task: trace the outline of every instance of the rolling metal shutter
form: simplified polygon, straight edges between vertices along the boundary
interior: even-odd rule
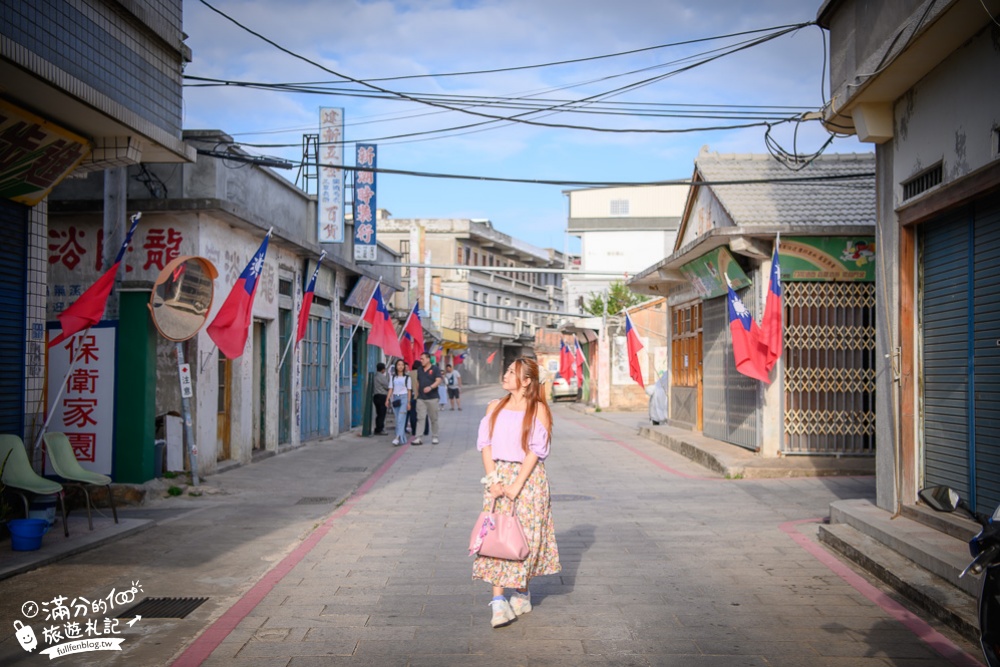
[[[1000,500],[1000,312],[1000,200],[992,198],[943,217],[938,221],[924,225],[921,231],[921,310],[923,397],[924,485],[947,484],[981,510],[992,510]]]
[[[24,423],[25,330],[26,324],[26,279],[28,207],[5,200],[0,200],[0,227],[4,234],[4,242],[0,244],[0,433],[23,435]]]
[[[974,440],[975,499],[977,506],[984,511],[991,511],[1000,504],[1000,199],[994,198],[989,202],[975,206],[974,305],[973,334],[974,368]]]
[[[973,241],[968,215],[955,216],[934,224],[929,223],[921,229],[922,277],[921,327],[922,331],[924,391],[923,398],[923,421],[925,450],[924,469],[925,485],[944,484],[954,488],[964,497],[969,498],[968,438],[969,434],[969,323],[972,307],[970,292],[969,267]]]
[[[705,300],[703,307],[703,327],[704,365],[703,388],[704,401],[703,430],[704,435],[755,451],[760,450],[760,412],[761,402],[760,381],[743,375],[736,370],[730,330],[727,297]],[[745,288],[739,292],[740,298],[751,312],[758,313],[754,288]]]

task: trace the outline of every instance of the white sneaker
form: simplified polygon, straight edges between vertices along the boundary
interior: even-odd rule
[[[437,437],[433,437],[431,443],[432,445],[436,445],[439,444],[439,440]]]
[[[418,446],[423,444],[421,438],[417,437],[418,438],[414,438],[411,442],[411,445]]]
[[[525,593],[521,593],[515,590],[511,595],[509,605],[516,616],[524,615],[532,610],[530,595],[530,591]]]
[[[494,628],[505,626],[515,620],[516,616],[507,600],[491,600],[489,604],[493,608],[493,613],[490,625]]]
[[[398,436],[392,440],[392,444],[393,446],[397,446],[400,444]]]

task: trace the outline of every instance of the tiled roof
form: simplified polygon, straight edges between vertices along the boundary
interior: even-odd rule
[[[759,180],[825,176],[840,176],[848,174],[872,174],[869,178],[813,183],[776,183],[711,186],[712,190],[737,225],[741,227],[793,224],[800,225],[874,225],[876,216],[875,179],[875,154],[824,154],[800,171],[791,171],[768,154],[719,154],[702,150],[695,162],[696,169],[705,181]]]

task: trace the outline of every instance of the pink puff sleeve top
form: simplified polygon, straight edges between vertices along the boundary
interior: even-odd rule
[[[477,448],[481,452],[486,446],[492,446],[492,456],[494,460],[517,462],[523,462],[525,455],[521,443],[524,412],[504,409],[498,415],[491,439],[490,436],[490,422],[493,414],[488,415],[481,420],[478,433]],[[543,461],[549,453],[549,434],[536,416],[529,439],[529,449]]]

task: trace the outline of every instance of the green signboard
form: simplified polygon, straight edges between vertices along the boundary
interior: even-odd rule
[[[782,281],[830,281],[871,282],[875,280],[875,246],[874,237],[784,237],[780,239],[779,256]]]
[[[680,267],[681,273],[691,284],[700,298],[707,299],[721,296],[727,293],[726,275],[736,291],[753,283],[745,274],[726,247],[720,247]]]

